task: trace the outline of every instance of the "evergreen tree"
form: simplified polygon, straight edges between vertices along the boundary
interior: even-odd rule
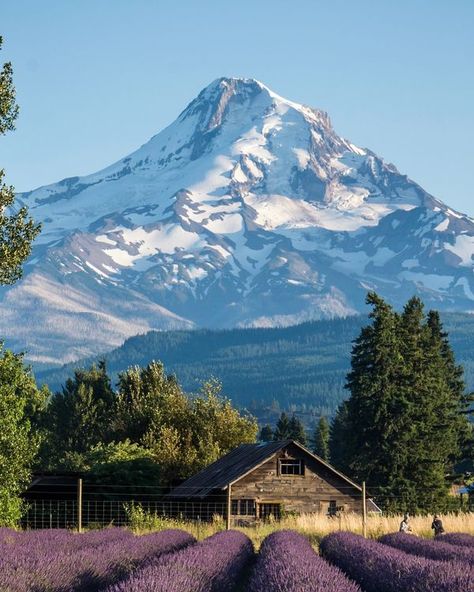
[[[294,414],[289,422],[289,439],[294,440],[298,442],[303,445],[307,445],[307,437],[305,429],[303,424]]]
[[[363,328],[353,348],[350,372],[346,380],[351,396],[334,421],[331,431],[331,452],[335,452],[334,463],[341,468],[345,466],[353,477],[360,481],[365,480],[378,494],[379,501],[389,509],[434,511],[443,509],[447,502],[447,486],[445,475],[453,461],[459,457],[460,445],[469,430],[463,412],[468,404],[464,391],[461,368],[457,367],[437,314],[432,312],[425,318],[422,301],[416,297],[409,300],[401,314],[397,314],[376,294],[370,293],[367,301],[374,307],[371,313],[372,325]]]
[[[323,415],[319,420],[315,428],[314,433],[312,444],[314,453],[327,462],[329,462],[329,445],[330,429],[329,424],[326,418]]]
[[[269,442],[273,440],[273,431],[270,425],[267,424],[261,428],[260,434],[259,436],[259,440],[263,442]]]
[[[29,217],[26,207],[16,208],[14,189],[3,182],[4,176],[4,170],[0,168],[0,284],[12,284],[22,276],[22,264],[31,253],[31,245],[40,230],[40,226],[35,224]],[[15,98],[15,91],[12,79],[12,68],[11,63],[5,63],[0,71],[0,135],[4,135],[8,131],[13,130],[18,114],[18,108]],[[0,35],[0,51],[3,41]]]
[[[352,446],[351,441],[352,432],[348,414],[348,404],[345,400],[339,406],[330,426],[329,445],[329,454],[332,465],[344,473],[351,474],[351,469],[350,465],[351,459],[350,451]]]
[[[281,441],[286,440],[290,438],[290,421],[286,413],[282,412],[274,430],[273,439],[275,441]]]
[[[351,475],[359,481],[364,480],[374,485],[386,484],[395,470],[392,465],[393,455],[393,448],[406,426],[404,422],[403,402],[399,400],[397,381],[400,374],[400,362],[398,332],[398,317],[391,307],[375,294],[370,292],[366,301],[374,307],[370,315],[373,324],[363,328],[359,337],[355,340],[352,352],[351,370],[347,378],[347,387],[351,393],[347,406],[349,429],[351,436],[350,449],[348,450],[350,471]]]

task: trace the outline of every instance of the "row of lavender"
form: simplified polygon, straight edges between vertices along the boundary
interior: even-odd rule
[[[137,592],[228,592],[246,589],[250,592],[360,592],[360,588],[345,577],[342,572],[325,561],[315,552],[306,538],[294,532],[283,531],[272,534],[265,540],[257,557],[250,539],[241,532],[231,531],[218,533],[199,543],[182,531],[166,531],[137,538],[125,531],[114,529],[85,535],[73,535],[67,531],[19,533],[0,533],[0,591],[5,592]]]
[[[359,586],[350,580],[337,568],[331,565],[318,555],[304,536],[291,531],[282,531],[273,533],[265,539],[256,560],[251,541],[243,534],[234,530],[214,535],[200,543],[151,562],[143,568],[137,571],[128,579],[110,587],[106,592],[233,592],[239,584],[239,589],[243,589],[246,572],[251,575],[245,589],[249,592],[361,592]]]
[[[195,542],[195,538],[182,530],[169,530],[138,537],[125,530],[119,529],[110,529],[102,531],[92,532],[82,535],[75,535],[66,531],[33,531],[25,533],[0,533],[0,591],[7,592],[95,592],[127,577],[130,573],[156,557],[178,550]]]
[[[249,592],[422,592],[466,592],[474,589],[474,538],[467,535],[449,535],[441,541],[427,541],[406,535],[389,535],[376,542],[348,533],[335,533],[323,539],[321,546],[322,558],[315,552],[306,538],[292,531],[275,532],[266,538],[257,557],[249,538],[237,531],[219,533],[199,543],[184,531],[173,530],[137,537],[124,530],[114,529],[77,535],[64,531],[17,533],[0,529],[0,591],[5,592],[159,592],[229,592],[237,588]]]
[[[395,534],[382,537],[380,541],[368,540],[355,534],[342,532],[329,535],[322,540],[320,550],[322,556],[340,568],[366,592],[463,592],[474,591],[474,558],[468,535],[459,535],[457,544],[453,544],[456,539],[448,539],[432,541],[420,539],[408,534]]]

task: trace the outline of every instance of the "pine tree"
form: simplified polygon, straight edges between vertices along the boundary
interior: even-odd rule
[[[333,419],[330,427],[329,448],[329,452],[332,465],[341,471],[349,475],[351,474],[351,470],[350,466],[351,458],[350,452],[351,446],[352,427],[349,420],[348,411],[348,406],[347,401],[343,401],[339,406]]]
[[[347,387],[352,393],[347,403],[347,413],[351,438],[348,450],[350,473],[355,479],[375,484],[386,484],[393,471],[393,446],[398,438],[397,432],[403,428],[403,422],[395,416],[402,411],[399,407],[397,380],[400,373],[400,360],[398,334],[399,319],[391,307],[373,292],[367,296],[367,302],[372,305],[373,309],[369,316],[373,324],[363,328],[359,337],[355,340],[351,360],[351,370],[347,378]]]
[[[273,431],[270,425],[267,424],[261,428],[260,434],[259,436],[259,440],[263,442],[269,442],[273,440]]]
[[[447,487],[445,475],[453,461],[459,457],[460,444],[469,432],[465,415],[469,397],[465,397],[462,370],[457,365],[437,314],[431,311],[425,319],[422,301],[416,297],[410,299],[401,314],[397,314],[376,294],[370,293],[367,300],[373,307],[371,314],[372,324],[363,328],[354,345],[347,385],[351,393],[349,400],[340,409],[331,428],[331,453],[335,464],[359,481],[365,480],[378,494],[378,500],[388,509],[438,511],[447,505]]]
[[[294,414],[289,422],[289,436],[288,434],[289,439],[294,440],[298,442],[303,445],[306,445],[307,441],[307,437],[305,429],[303,424]]]
[[[315,428],[312,442],[313,448],[314,453],[327,462],[329,462],[329,447],[330,429],[329,424],[326,418],[323,415],[319,420]]]
[[[281,441],[286,440],[290,438],[290,421],[286,413],[282,412],[278,421],[276,425],[275,430],[273,436],[273,441]]]
[[[0,284],[12,284],[22,276],[22,265],[31,252],[31,244],[40,231],[40,226],[35,224],[29,217],[26,207],[15,208],[15,196],[13,187],[7,185],[3,182],[4,176],[4,170],[0,168]],[[18,115],[18,108],[15,98],[15,91],[12,79],[12,68],[11,63],[5,63],[0,71],[0,136],[14,129],[14,125]],[[3,40],[0,35],[0,51]]]

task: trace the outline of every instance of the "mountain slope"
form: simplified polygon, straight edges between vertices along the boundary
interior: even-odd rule
[[[11,336],[14,345],[28,348],[31,360],[47,362],[66,361],[113,347],[126,337],[150,329],[287,325],[304,320],[340,316],[361,312],[366,289],[375,289],[398,305],[415,292],[439,308],[465,311],[474,309],[472,258],[474,250],[474,221],[444,205],[369,150],[359,148],[336,134],[326,113],[288,101],[255,80],[223,78],[211,83],[179,116],[177,120],[129,156],[96,174],[68,179],[18,196],[44,228],[22,284],[1,292],[0,332]]]
[[[237,405],[249,407],[261,417],[268,419],[271,407],[277,415],[279,407],[296,411],[311,424],[311,417],[319,414],[330,415],[348,394],[344,388],[345,376],[349,368],[352,343],[367,322],[367,317],[355,316],[350,318],[311,322],[284,328],[262,329],[236,329],[221,331],[200,330],[186,331],[154,332],[129,338],[124,344],[106,355],[107,365],[115,380],[117,373],[132,365],[144,366],[154,359],[163,361],[167,372],[174,372],[187,392],[195,392],[202,380],[214,376],[222,380],[224,391]],[[443,313],[442,319],[458,362],[463,365],[468,389],[474,389],[474,354],[471,347],[474,337],[474,315]],[[55,391],[72,375],[75,364],[58,369],[37,373],[37,378],[48,383]],[[82,367],[98,359],[90,359],[80,362]]]

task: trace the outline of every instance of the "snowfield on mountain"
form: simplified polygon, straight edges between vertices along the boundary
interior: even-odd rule
[[[8,344],[28,350],[28,359],[46,363],[65,362],[110,349],[128,337],[152,329],[289,325],[305,320],[347,315],[364,311],[365,292],[372,288],[397,306],[418,292],[427,304],[443,310],[474,311],[474,221],[442,203],[368,149],[360,148],[336,134],[326,112],[288,101],[254,79],[220,78],[205,88],[171,124],[132,154],[100,172],[84,177],[73,177],[17,196],[43,228],[21,283],[1,290],[0,330],[13,337]]]

